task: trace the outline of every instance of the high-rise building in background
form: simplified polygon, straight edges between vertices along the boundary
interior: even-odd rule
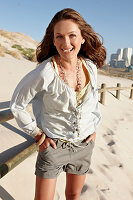
[[[128,67],[131,63],[132,49],[133,48],[125,48],[123,51],[123,60],[127,61],[126,62],[126,64]]]
[[[131,57],[131,65],[133,65],[133,54]]]
[[[123,53],[123,49],[121,48],[122,49],[118,49],[117,52],[118,56],[118,60],[122,60]]]
[[[111,60],[118,60],[118,54],[111,54]]]
[[[133,64],[132,48],[126,48],[122,49],[123,48],[119,49],[118,49],[116,54],[111,54],[110,62],[110,66],[112,67],[116,67],[120,68],[127,67],[131,65],[132,62]]]

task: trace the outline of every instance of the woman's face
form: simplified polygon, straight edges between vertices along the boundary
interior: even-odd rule
[[[77,24],[71,20],[69,19],[67,20],[62,20],[56,23],[54,27],[54,44],[61,58],[65,60],[70,60],[77,57],[77,55],[81,47],[81,44],[83,44],[85,40],[83,38],[81,34],[81,32]]]

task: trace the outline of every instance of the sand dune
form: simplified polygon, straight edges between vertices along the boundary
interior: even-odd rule
[[[11,58],[13,57],[17,59],[23,60],[28,59],[34,61],[36,60],[35,53],[34,49],[35,50],[38,44],[38,42],[34,40],[29,36],[22,33],[16,32],[9,32],[5,30],[0,30],[0,57],[6,57]]]
[[[102,113],[102,121],[98,128],[96,142],[92,158],[92,163],[90,172],[87,176],[85,184],[82,191],[81,200],[133,200],[133,149],[132,143],[133,139],[133,100],[129,99],[129,91],[121,91],[121,96],[119,101],[114,96],[115,92],[108,92],[106,95],[106,101],[105,105],[99,105]],[[36,152],[28,158],[0,180],[1,184],[0,189],[0,200],[27,200],[34,199],[34,183],[35,185],[34,166],[37,154]],[[0,58],[0,72],[1,76],[0,81],[0,109],[2,110],[8,108],[10,99],[16,85],[24,75],[35,67],[35,64],[28,61],[22,61],[11,58]],[[0,125],[0,163],[4,162],[31,143],[32,139],[21,130],[18,127],[14,119]],[[116,86],[117,83],[121,83],[122,86],[130,86],[133,82],[129,80],[120,78],[114,78],[102,75],[98,75],[98,87],[100,87],[101,83],[106,83],[107,87]],[[55,196],[55,200],[64,200],[65,179],[65,175],[63,172],[58,178]]]

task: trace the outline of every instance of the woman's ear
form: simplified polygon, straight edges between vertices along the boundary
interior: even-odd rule
[[[86,39],[82,39],[82,43],[80,44],[84,44],[85,40]]]

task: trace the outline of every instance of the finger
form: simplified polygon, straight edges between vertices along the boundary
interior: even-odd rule
[[[47,149],[50,145],[51,143],[49,142],[53,139],[46,137],[43,143],[41,144],[39,149],[42,151],[45,149]]]
[[[89,143],[91,140],[95,141],[95,137],[97,137],[93,134],[91,134],[86,140],[85,142]]]
[[[43,144],[39,146],[39,148],[40,152],[41,152],[49,147],[50,143],[47,147],[44,142]]]
[[[50,138],[50,143],[53,148],[56,149],[56,145],[54,141],[51,139]]]
[[[41,145],[42,146],[45,148],[48,148],[50,146],[50,142],[49,138],[46,137],[44,141]]]
[[[84,142],[88,143],[93,139],[90,137]]]
[[[96,132],[93,133],[87,138],[85,142],[89,143],[92,139],[93,142],[95,142],[96,134]]]
[[[47,149],[50,145],[52,143],[50,142],[51,140],[52,139],[47,137],[44,142],[44,143]]]

